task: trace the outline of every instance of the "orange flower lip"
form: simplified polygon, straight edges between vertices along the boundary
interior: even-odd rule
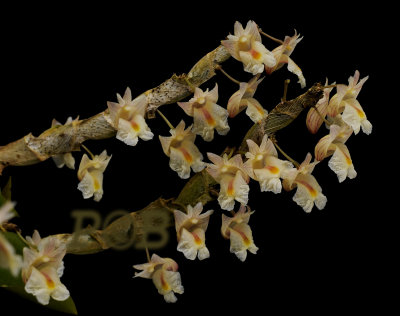
[[[234,190],[233,185],[234,179],[230,180],[230,181],[228,185],[227,192],[228,195],[233,196],[234,194]]]
[[[193,159],[189,152],[185,149],[186,148],[181,147],[179,149],[182,153],[186,161],[189,163],[193,162]]]
[[[201,110],[208,124],[212,126],[215,125],[215,121],[211,115],[208,111],[207,109],[202,108]]]
[[[248,247],[251,243],[251,242],[247,236],[246,236],[244,232],[237,230],[235,230],[239,233],[243,240],[244,244]]]
[[[192,233],[192,234],[194,238],[194,242],[195,240],[196,245],[201,245],[202,243],[202,242],[200,238],[196,233]]]
[[[162,273],[161,278],[162,289],[166,291],[169,289],[169,285],[165,280],[163,275]]]
[[[53,289],[55,288],[55,284],[54,282],[46,273],[42,272],[41,272],[44,277],[45,277],[47,286],[49,287],[47,288]]]
[[[297,182],[305,186],[306,188],[310,193],[313,198],[315,198],[317,196],[317,192],[310,184],[305,181],[301,181],[297,180],[296,182]]]

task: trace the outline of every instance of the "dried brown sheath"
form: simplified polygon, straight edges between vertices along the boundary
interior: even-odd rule
[[[290,124],[305,108],[309,108],[315,106],[320,99],[322,98],[323,94],[324,86],[319,83],[315,83],[308,91],[294,99],[288,101],[284,101],[278,104],[268,115],[266,119],[263,123],[264,133],[268,135],[272,134]]]

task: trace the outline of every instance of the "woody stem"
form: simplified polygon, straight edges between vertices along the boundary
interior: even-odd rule
[[[231,76],[224,70],[223,69],[220,65],[218,65],[214,68],[218,70],[219,70],[228,78],[235,83],[240,85],[240,81],[239,81],[235,79]]]
[[[169,121],[162,113],[161,111],[157,109],[157,112],[163,119],[170,128],[170,129],[174,129],[174,127]]]
[[[330,84],[332,85],[328,85],[323,87],[324,89],[328,88],[332,88],[337,87],[337,84]]]
[[[274,37],[273,37],[270,35],[262,31],[260,27],[259,30],[260,34],[261,34],[274,41],[277,42],[282,45],[283,43],[283,41]]]
[[[272,137],[270,138],[272,142],[273,142],[275,146],[283,156],[291,162],[298,168],[301,165],[298,162],[293,159],[280,148],[280,146],[278,146],[277,142],[275,138],[276,137]]]
[[[151,260],[148,248],[147,246],[145,247],[146,255],[148,262],[151,262]]]
[[[26,245],[31,246],[27,241],[21,234],[17,229],[16,232],[16,233],[18,236]]]
[[[90,156],[92,160],[94,159],[94,155],[85,145],[81,144],[81,147],[84,148],[84,149]]]
[[[288,86],[290,82],[290,79],[286,79],[284,82],[284,89],[283,96],[281,100],[283,102],[285,102],[286,101]]]

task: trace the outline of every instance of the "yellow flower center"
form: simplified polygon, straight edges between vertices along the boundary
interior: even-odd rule
[[[263,155],[262,154],[258,154],[255,158],[256,158],[256,161],[261,161],[263,159]]]

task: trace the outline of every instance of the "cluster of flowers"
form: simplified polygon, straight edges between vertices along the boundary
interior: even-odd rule
[[[332,88],[328,88],[324,90],[324,97],[320,99],[315,109],[310,109],[307,115],[306,123],[310,132],[315,134],[324,122],[329,130],[329,135],[324,136],[317,144],[315,148],[315,157],[316,161],[320,161],[332,155],[328,165],[337,175],[339,182],[343,182],[347,177],[351,179],[356,177],[356,172],[348,149],[345,143],[353,133],[358,134],[361,129],[365,134],[369,135],[372,131],[372,124],[368,121],[365,113],[357,99],[357,97],[363,85],[368,78],[367,76],[361,80],[359,72],[355,70],[355,75],[349,77],[348,85],[338,84],[336,86],[337,93],[331,98],[329,96]]]
[[[296,33],[293,37],[286,36],[284,41],[279,41],[281,45],[270,51],[263,45],[258,26],[254,21],[249,21],[245,28],[237,21],[234,26],[234,35],[229,35],[222,43],[233,57],[243,63],[245,71],[252,73],[255,77],[248,82],[241,82],[239,90],[232,95],[228,102],[227,109],[218,105],[218,85],[210,91],[196,88],[192,99],[187,102],[178,102],[179,106],[184,110],[186,114],[194,118],[194,123],[186,129],[183,121],[170,131],[171,137],[160,137],[163,150],[170,159],[170,166],[180,177],[185,179],[190,176],[190,168],[195,172],[201,171],[205,166],[202,155],[194,144],[196,135],[200,135],[205,141],[211,141],[214,137],[214,129],[221,135],[226,135],[230,129],[227,122],[227,117],[233,117],[247,107],[246,114],[255,122],[259,122],[267,116],[267,112],[253,96],[259,83],[263,80],[258,78],[264,69],[268,75],[280,68],[285,64],[288,64],[288,70],[296,74],[302,87],[305,87],[305,80],[301,70],[289,56],[302,38]],[[136,146],[139,138],[146,141],[151,140],[154,136],[145,120],[147,101],[146,94],[142,94],[133,100],[131,91],[128,87],[123,97],[117,93],[118,102],[107,102],[108,110],[107,120],[117,131],[116,138],[131,146]],[[82,193],[85,199],[93,197],[95,201],[100,201],[103,194],[103,174],[111,158],[105,151],[100,155],[94,155],[90,158],[85,154],[82,159],[78,172],[79,183],[78,188]],[[75,161],[70,152],[52,157],[59,168],[66,166],[71,169],[75,169]],[[68,119],[66,124],[75,124],[77,120]],[[58,122],[53,120],[52,126],[62,125]]]
[[[254,243],[249,221],[252,212],[247,208],[250,178],[259,182],[261,191],[279,193],[284,189],[288,191],[298,188],[292,199],[308,213],[315,207],[324,209],[327,199],[312,173],[317,163],[332,155],[328,165],[337,175],[339,182],[357,176],[345,141],[353,134],[357,134],[361,130],[368,135],[372,132],[372,126],[357,99],[359,93],[367,77],[359,81],[360,75],[356,70],[354,77],[349,77],[349,85],[339,84],[335,85],[337,92],[333,97],[328,98],[333,87],[324,88],[324,97],[308,113],[306,123],[310,133],[316,133],[324,122],[330,132],[315,145],[315,161],[309,152],[301,164],[279,159],[277,149],[269,137],[265,134],[260,145],[247,138],[248,151],[244,163],[241,154],[219,156],[212,153],[206,153],[211,163],[203,163],[203,156],[195,144],[197,134],[208,142],[213,140],[215,129],[220,136],[229,133],[228,117],[236,117],[243,109],[253,122],[259,123],[267,117],[268,113],[254,97],[257,87],[261,82],[260,75],[264,70],[269,74],[287,64],[288,70],[298,75],[300,85],[305,88],[305,79],[300,68],[289,57],[301,39],[297,33],[291,37],[286,36],[279,46],[270,52],[262,43],[260,31],[255,22],[249,21],[245,28],[237,21],[234,27],[234,35],[229,35],[222,43],[233,57],[243,63],[244,70],[255,76],[248,82],[239,82],[239,89],[230,97],[226,109],[218,105],[218,84],[210,91],[196,88],[193,96],[188,102],[177,102],[186,114],[193,118],[193,124],[186,128],[183,119],[176,127],[170,126],[170,136],[159,136],[163,151],[170,158],[169,165],[183,179],[189,178],[191,171],[199,172],[205,169],[220,186],[218,202],[222,210],[232,211],[232,217],[222,214],[221,232],[223,237],[230,240],[230,249],[242,262],[246,259],[248,251],[254,254],[259,250]],[[28,246],[23,251],[23,259],[0,233],[0,267],[9,269],[15,277],[21,270],[26,292],[34,294],[40,303],[48,305],[50,297],[56,300],[66,300],[70,294],[60,280],[64,268],[62,260],[67,248],[52,236],[42,239],[36,230],[32,238],[27,237]],[[118,103],[108,102],[107,120],[117,131],[116,137],[127,145],[136,146],[139,138],[146,141],[154,137],[145,120],[147,101],[146,94],[142,94],[133,100],[131,90],[127,88],[123,97],[117,94]],[[210,253],[205,243],[205,234],[213,209],[202,214],[203,205],[199,203],[193,207],[189,204],[185,213],[175,209],[174,213],[178,244],[177,249],[189,260],[209,258]],[[134,276],[152,279],[157,289],[167,302],[177,301],[174,293],[182,294],[184,290],[178,270],[178,265],[172,258],[162,258],[154,253],[147,263],[133,266],[139,271]],[[94,196],[94,201],[100,201],[103,194],[103,174],[111,158],[105,150],[99,155],[83,155],[78,172],[79,183],[78,188],[86,199]],[[52,157],[59,168],[65,166],[74,169],[75,161],[71,153]],[[12,218],[13,203],[7,202],[0,210],[0,224]],[[240,203],[239,211],[233,212],[235,200]],[[69,118],[66,124],[75,124],[76,120]],[[57,121],[53,121],[53,126],[60,125]]]
[[[175,224],[178,243],[177,250],[183,253],[186,258],[192,260],[198,259],[203,260],[209,257],[210,253],[205,243],[205,232],[207,230],[209,219],[214,210],[209,210],[202,214],[203,206],[201,201],[193,207],[188,204],[186,213],[178,210],[174,210]],[[184,290],[178,270],[178,265],[173,259],[167,258],[161,258],[157,255],[153,254],[150,261],[144,264],[134,265],[133,268],[143,271],[135,273],[135,277],[151,278],[159,293],[163,295],[166,302],[176,302],[177,299],[174,293],[182,294]],[[243,204],[238,211],[231,217],[222,214],[222,220],[221,233],[224,238],[230,240],[230,252],[235,254],[241,261],[245,261],[248,251],[256,255],[258,248],[254,243],[251,229],[249,224],[250,215],[254,213],[249,211]]]
[[[26,242],[29,247],[24,247],[22,256],[16,253],[14,248],[1,232],[0,235],[0,267],[4,269],[8,269],[14,277],[21,276],[25,286],[25,291],[35,296],[40,304],[47,305],[50,301],[50,297],[58,301],[63,301],[69,298],[70,294],[66,287],[61,283],[60,279],[63,274],[64,269],[63,258],[66,253],[66,245],[53,236],[50,236],[42,239],[36,230],[32,237],[26,237]],[[15,203],[7,202],[0,209],[0,227],[6,222],[14,217],[13,210]]]

